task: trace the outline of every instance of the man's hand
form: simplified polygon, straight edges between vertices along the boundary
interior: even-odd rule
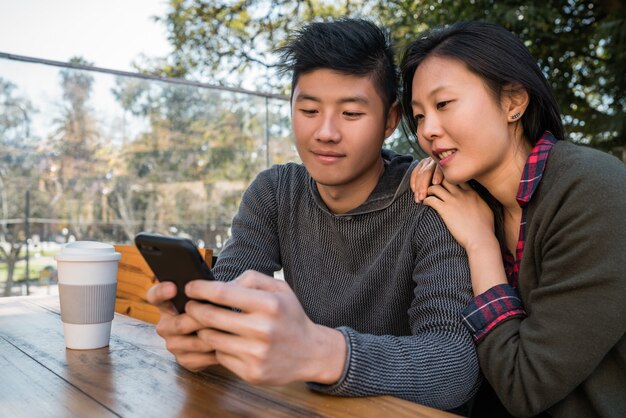
[[[308,318],[294,293],[286,283],[254,271],[247,271],[234,281],[229,283],[205,281],[192,281],[186,285],[186,294],[193,299],[204,300],[238,309],[236,311],[194,301],[188,303],[186,309],[189,315],[204,327],[197,333],[201,340],[216,350],[216,357],[219,363],[250,383],[280,385],[295,381],[311,381],[328,384],[336,383],[341,376],[345,365],[347,348],[345,338],[339,331],[315,324]]]
[[[167,349],[174,354],[178,363],[190,371],[198,371],[217,363],[214,350],[210,345],[200,339],[195,333],[203,327],[188,314],[179,314],[170,301],[175,297],[177,289],[175,284],[171,282],[162,282],[152,287],[147,293],[147,300],[158,308],[160,312],[160,319],[156,327],[157,333],[165,339]]]
[[[442,183],[444,177],[441,168],[430,156],[421,160],[411,173],[410,184],[411,189],[414,193],[416,203],[422,203],[428,194],[428,188],[432,185],[437,185]]]

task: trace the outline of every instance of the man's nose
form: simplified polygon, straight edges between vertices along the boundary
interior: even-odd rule
[[[321,141],[333,142],[337,142],[341,140],[341,134],[337,122],[335,115],[323,115],[317,134],[317,139]]]

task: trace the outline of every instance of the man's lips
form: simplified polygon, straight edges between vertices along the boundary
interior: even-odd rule
[[[318,160],[324,162],[335,162],[342,158],[343,158],[347,155],[344,154],[332,151],[318,150],[311,151],[311,152],[315,157]]]

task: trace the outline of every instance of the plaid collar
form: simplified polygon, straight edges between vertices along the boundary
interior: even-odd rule
[[[557,140],[550,132],[546,131],[538,141],[530,153],[523,171],[516,197],[518,203],[522,209],[522,217],[520,225],[519,236],[514,258],[508,251],[503,254],[503,258],[506,274],[509,282],[513,287],[517,287],[519,275],[519,271],[526,240],[526,224],[527,206],[536,190],[540,184],[550,151]]]
[[[520,207],[525,207],[530,201],[533,195],[540,183],[551,148],[558,140],[548,131],[546,131],[538,141],[532,150],[526,162],[520,182],[516,198]]]

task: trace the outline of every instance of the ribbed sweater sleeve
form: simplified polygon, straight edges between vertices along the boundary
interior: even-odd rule
[[[473,341],[461,321],[461,312],[471,299],[472,295],[466,256],[434,210],[412,203],[410,193],[388,193],[371,199],[359,215],[335,216],[315,201],[305,170],[295,165],[275,167],[260,174],[246,191],[232,227],[232,236],[220,254],[214,272],[218,280],[231,280],[249,268],[270,275],[281,268],[310,319],[319,324],[338,329],[346,338],[349,353],[343,377],[334,385],[308,384],[312,389],[331,394],[345,396],[391,395],[441,409],[453,409],[468,401],[478,387],[479,369]]]
[[[341,380],[333,386],[311,384],[312,388],[328,393],[345,396],[391,395],[441,409],[452,409],[467,401],[473,395],[479,380],[478,364],[471,337],[462,326],[460,313],[472,297],[465,252],[458,245],[434,211],[429,210],[424,212],[414,239],[417,250],[416,262],[412,277],[415,283],[414,298],[407,313],[412,332],[410,336],[375,335],[359,333],[348,327],[337,328],[346,336],[349,347],[349,359],[348,366]]]
[[[231,227],[231,236],[220,253],[213,272],[217,280],[224,281],[233,280],[247,270],[254,270],[272,276],[274,272],[281,270],[281,261],[277,220],[277,208],[274,183],[276,182],[275,171],[265,171],[258,176],[244,193],[238,211],[233,219]]]

